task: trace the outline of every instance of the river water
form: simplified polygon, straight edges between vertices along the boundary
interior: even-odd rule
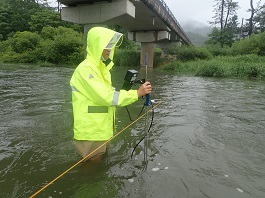
[[[148,70],[148,78],[152,83],[154,90],[151,96],[154,105],[159,104],[154,111],[153,125],[148,135],[148,143],[147,162],[144,158],[144,142],[140,143],[131,159],[131,155],[133,148],[146,132],[145,123],[150,124],[151,114],[132,125],[111,141],[102,162],[97,164],[89,162],[79,164],[36,195],[36,197],[127,197],[180,198],[184,197],[239,198],[265,197],[265,94],[264,81],[255,80],[190,77],[177,76],[156,70]],[[72,142],[73,135],[72,126],[71,91],[68,83],[74,69],[64,68],[47,68],[34,65],[8,65],[0,64],[0,109],[0,197],[6,198],[29,197],[81,159],[75,152]],[[125,108],[121,107],[117,111],[117,128],[118,132],[131,123]],[[120,89],[125,74],[128,68],[124,67],[113,68],[113,85]],[[135,119],[143,106],[145,100],[141,99],[128,107],[132,118]],[[145,78],[145,69],[133,68],[140,71],[139,78]]]

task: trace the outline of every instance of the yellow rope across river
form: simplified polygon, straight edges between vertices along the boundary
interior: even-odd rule
[[[45,189],[52,184],[57,180],[74,168],[82,162],[84,161],[91,155],[99,149],[104,145],[111,141],[112,140],[128,128],[139,120],[149,112],[155,108],[162,103],[160,102],[154,106],[142,115],[136,119],[136,120],[132,122],[120,131],[117,133],[111,138],[103,144],[90,153],[84,158],[79,161],[73,165],[61,174],[47,184],[35,193],[29,197],[31,198],[35,197],[37,195]]]

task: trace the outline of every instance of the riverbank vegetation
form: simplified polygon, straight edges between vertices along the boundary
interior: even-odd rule
[[[238,8],[238,4],[230,0],[214,0],[217,2],[215,10],[215,20],[211,23],[215,26],[209,35],[209,39],[203,47],[192,46],[192,47],[176,46],[166,50],[155,49],[154,62],[154,66],[178,74],[185,75],[224,77],[248,77],[265,78],[265,5],[252,6],[251,13],[254,13],[247,23],[239,29],[236,12]],[[30,63],[39,64],[45,66],[65,66],[76,67],[84,58],[83,26],[62,21],[57,8],[50,8],[46,1],[22,0],[0,0],[0,62],[11,63]],[[139,66],[140,62],[140,45],[125,38],[120,48],[115,50],[115,57],[114,61],[117,66]],[[110,27],[111,28],[125,34],[127,32],[118,26]],[[230,10],[229,14],[224,12]]]
[[[208,46],[201,48],[192,47],[194,48],[185,47],[179,48],[174,48],[169,51],[170,56],[175,56],[175,60],[165,65],[163,68],[165,70],[175,71],[176,73],[184,75],[190,75],[212,77],[248,77],[265,78],[265,32],[256,35],[254,34],[247,38],[233,43],[231,47],[221,47],[217,45],[215,46]]]
[[[214,77],[231,77],[250,78],[254,78],[265,79],[265,56],[260,56],[253,54],[248,55],[228,56],[219,56],[209,59],[205,60],[189,61],[186,62],[176,61],[166,65],[163,69],[176,72],[176,74],[193,76]]]

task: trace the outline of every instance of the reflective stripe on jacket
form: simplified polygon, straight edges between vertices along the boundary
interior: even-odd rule
[[[110,69],[114,66],[112,61],[106,66],[100,59],[103,50],[107,45],[115,33],[114,31],[104,28],[97,27],[92,29],[88,32],[87,47],[87,56],[85,60],[78,65],[72,76],[70,83],[72,90],[72,100],[74,119],[74,138],[78,140],[103,141],[107,140],[112,137],[115,126],[115,110],[116,106],[126,106],[138,100],[137,90],[132,90],[128,91],[122,90],[119,93],[112,88]],[[114,49],[112,49],[111,56],[112,60],[114,53]]]

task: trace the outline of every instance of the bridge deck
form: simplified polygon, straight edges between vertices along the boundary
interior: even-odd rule
[[[114,25],[118,24],[126,29],[131,32],[144,31],[168,31],[174,38],[174,35],[179,37],[184,44],[188,45],[192,45],[191,42],[167,6],[163,0],[130,0],[135,7],[135,18],[131,17],[117,18],[112,19],[106,23],[109,25]],[[112,0],[59,0],[59,2],[65,5],[70,7],[75,6],[82,4],[95,4],[103,2],[112,2]]]

